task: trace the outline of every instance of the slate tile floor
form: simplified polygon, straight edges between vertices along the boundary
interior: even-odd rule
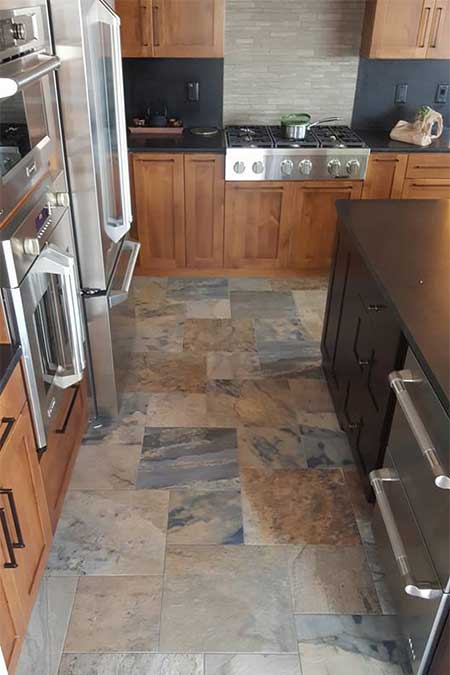
[[[118,420],[100,420],[89,429],[82,445],[19,666],[18,675],[202,675],[399,675],[409,668],[390,607],[370,525],[371,507],[365,502],[345,437],[340,431],[320,365],[320,342],[327,280],[313,277],[305,279],[221,279],[137,278],[132,303],[121,318],[122,346],[133,353],[120,364],[127,392]]]

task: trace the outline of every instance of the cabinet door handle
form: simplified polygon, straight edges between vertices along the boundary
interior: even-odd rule
[[[149,40],[150,42],[149,33],[149,22],[148,7],[147,2],[141,2],[140,7],[141,32],[142,34],[142,46],[147,47],[149,46]]]
[[[420,21],[418,33],[417,45],[420,49],[425,47],[426,37],[428,33],[428,28],[431,15],[431,7],[432,6],[428,5],[423,8],[423,10]]]
[[[9,556],[9,561],[4,563],[4,568],[9,569],[13,569],[18,567],[17,561],[15,555],[13,545],[10,534],[6,517],[4,508],[0,507],[0,520],[4,535]]]
[[[17,541],[12,543],[12,548],[25,548],[25,544],[23,538],[19,519],[14,496],[12,489],[6,488],[0,488],[0,493],[7,496],[12,517],[14,525],[16,531],[16,535]]]
[[[153,46],[160,46],[160,37],[159,14],[159,6],[154,4],[152,9],[153,17]]]
[[[386,309],[386,305],[380,304],[370,304],[367,306],[367,310],[369,311],[378,312],[383,310]]]
[[[10,434],[15,423],[15,418],[7,417],[3,417],[0,424],[6,426],[0,438],[0,450],[3,448]]]
[[[429,46],[432,48],[436,48],[438,40],[439,33],[442,16],[443,12],[443,8],[439,6],[436,8],[433,19],[433,26],[431,30],[431,37]]]

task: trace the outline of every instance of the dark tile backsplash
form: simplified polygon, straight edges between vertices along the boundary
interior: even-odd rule
[[[450,80],[450,60],[384,60],[360,59],[352,123],[352,127],[361,129],[374,128],[391,129],[400,118],[412,122],[417,108],[424,104],[429,105],[444,116],[444,122],[445,126],[450,126],[450,104],[448,100],[445,105],[435,103],[436,92],[438,84],[448,84]],[[394,102],[396,84],[408,84],[408,95],[406,104],[398,104]]]
[[[144,114],[148,107],[159,108],[166,106],[170,116],[181,118],[185,127],[200,126],[222,126],[223,118],[223,59],[163,59],[159,58],[141,59],[123,59],[126,111],[128,122],[135,116]],[[198,81],[200,85],[200,94],[198,103],[187,101],[187,82]]]

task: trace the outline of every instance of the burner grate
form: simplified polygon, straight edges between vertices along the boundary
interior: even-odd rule
[[[273,147],[273,140],[266,126],[247,126],[231,126],[226,128],[227,143],[228,147],[237,148],[269,148]]]
[[[351,148],[363,148],[367,146],[358,135],[350,128],[344,125],[337,125],[335,126],[318,126],[314,127],[314,133],[318,139],[320,147],[329,148]]]
[[[273,137],[275,147],[280,148],[312,148],[319,147],[319,143],[313,132],[309,130],[307,131],[304,139],[289,139],[284,137],[282,126],[271,126],[269,128],[270,132]]]

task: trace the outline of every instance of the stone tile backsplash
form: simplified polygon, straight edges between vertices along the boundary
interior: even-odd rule
[[[338,115],[346,124],[351,121],[359,61],[359,51],[365,0],[226,0],[226,18],[224,92],[224,124],[243,123],[278,123],[281,115],[291,112],[307,111],[314,117]]]

